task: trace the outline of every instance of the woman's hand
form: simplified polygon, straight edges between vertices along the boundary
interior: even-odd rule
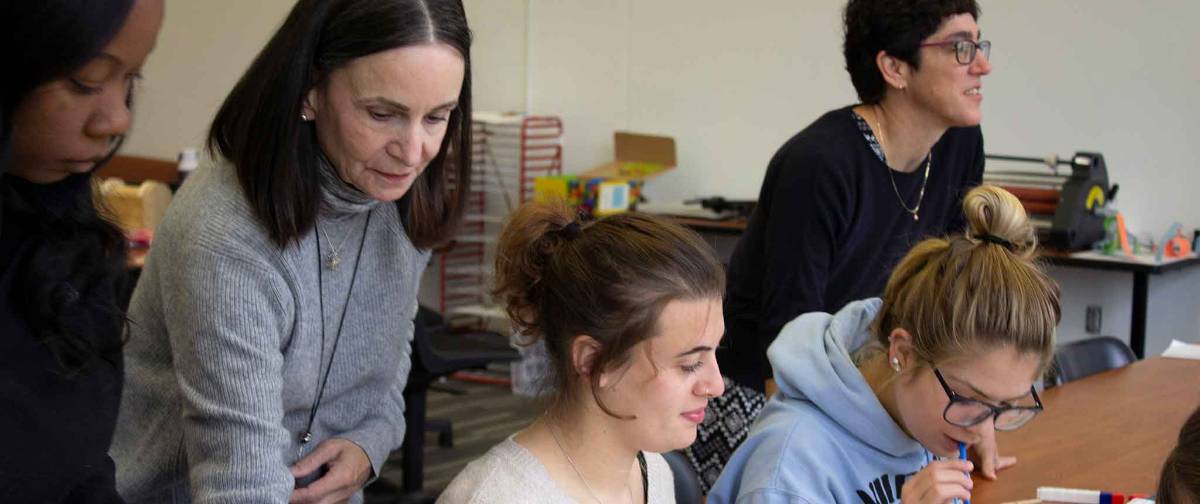
[[[345,502],[364,485],[372,470],[369,458],[364,450],[353,442],[338,438],[333,438],[320,443],[314,451],[297,462],[290,469],[294,478],[302,478],[320,470],[323,466],[327,468],[327,472],[305,488],[296,488],[289,499],[289,504],[328,504]]]
[[[974,466],[970,461],[956,460],[944,460],[932,462],[915,475],[906,480],[901,491],[902,504],[951,504],[956,499],[968,500],[973,483],[969,475]]]
[[[996,480],[997,472],[1013,465],[1018,461],[1014,456],[1003,457],[999,455],[994,429],[985,427],[982,431],[982,436],[979,442],[971,447],[971,458],[980,468],[981,474],[989,480]]]

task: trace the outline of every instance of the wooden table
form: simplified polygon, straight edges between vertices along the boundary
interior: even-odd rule
[[[1047,410],[1017,431],[997,434],[1001,454],[1018,456],[1018,464],[1001,472],[997,481],[989,482],[976,475],[972,502],[984,504],[1034,499],[1039,485],[1100,490],[1124,493],[1151,493],[1155,490],[1162,463],[1175,444],[1184,420],[1200,405],[1200,361],[1155,357],[1115,370],[1095,375],[1048,390],[1041,396]]]

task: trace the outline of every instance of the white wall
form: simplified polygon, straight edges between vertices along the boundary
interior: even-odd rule
[[[257,0],[250,2],[235,0],[207,0],[201,1],[167,1],[166,14],[156,47],[143,69],[144,80],[136,96],[136,107],[133,127],[122,153],[173,160],[184,146],[202,147],[212,118],[230,89],[285,17],[294,0]]]
[[[733,8],[724,0],[567,0],[548,2],[532,0],[529,9],[529,109],[565,117],[565,160],[568,171],[581,170],[611,157],[611,130],[621,129],[670,134],[678,139],[680,169],[647,185],[650,198],[674,200],[709,194],[756,198],[767,161],[782,142],[826,110],[856,101],[841,56],[840,0],[760,0]],[[1187,195],[1200,181],[1200,168],[1189,154],[1189,141],[1200,136],[1200,96],[1195,91],[1200,72],[1191,55],[1200,42],[1192,21],[1200,16],[1200,1],[1164,0],[1147,3],[1120,0],[982,0],[981,30],[994,42],[994,73],[985,79],[984,128],[988,152],[1035,155],[1091,150],[1104,152],[1114,181],[1123,186],[1117,202],[1133,228],[1161,235],[1171,221],[1182,221],[1188,228],[1200,226],[1200,201]]]
[[[840,55],[840,0],[759,0],[737,4],[719,0],[464,0],[476,41],[472,50],[476,109],[560,114],[566,122],[565,153],[567,171],[579,171],[611,157],[611,132],[616,129],[672,134],[678,139],[680,168],[648,184],[648,196],[664,201],[711,194],[755,198],[768,159],[783,141],[828,109],[856,101]],[[1199,68],[1192,53],[1200,44],[1200,34],[1191,25],[1200,15],[1200,3],[1188,0],[981,0],[984,12],[979,25],[993,43],[994,74],[985,79],[984,128],[989,152],[1021,154],[1069,154],[1078,149],[1104,152],[1114,180],[1124,187],[1117,201],[1133,228],[1159,235],[1170,221],[1179,220],[1188,228],[1200,226],[1200,202],[1187,194],[1200,180],[1188,145],[1200,136]],[[158,46],[148,63],[127,153],[172,159],[181,147],[201,145],[212,115],[232,85],[291,8],[293,0],[212,0],[204,2],[170,2]],[[1063,268],[1054,270],[1064,287],[1064,337],[1082,334],[1084,306],[1099,303],[1104,309],[1104,332],[1128,338],[1131,276]],[[1195,339],[1200,316],[1188,293],[1200,272],[1151,278],[1150,333],[1160,339],[1171,333]]]
[[[755,199],[768,160],[781,143],[826,110],[856,101],[841,56],[840,0],[759,0],[732,7],[721,0],[563,0],[550,2],[529,0],[528,79],[530,112],[561,114],[566,126],[564,158],[567,171],[580,171],[611,157],[611,131],[623,129],[676,136],[680,168],[647,184],[646,195],[655,200],[676,200],[711,194]],[[1200,226],[1200,199],[1188,196],[1200,183],[1200,168],[1190,154],[1192,141],[1200,136],[1199,68],[1191,54],[1200,44],[1193,22],[1200,16],[1200,2],[1184,0],[981,0],[983,36],[993,41],[993,74],[985,79],[984,130],[988,152],[1039,156],[1094,149],[1106,155],[1112,180],[1123,186],[1116,202],[1133,230],[1160,236],[1171,222],[1181,221],[1187,229]],[[1060,332],[1065,342],[1083,337],[1085,306],[1100,305],[1104,313],[1102,331],[1128,340],[1132,286],[1131,274],[1054,267],[1054,274],[1063,285],[1064,319]],[[1183,293],[1200,278],[1200,271],[1151,277],[1147,353],[1159,353],[1171,337],[1196,339],[1200,317],[1192,296]],[[485,18],[479,23],[506,22]]]

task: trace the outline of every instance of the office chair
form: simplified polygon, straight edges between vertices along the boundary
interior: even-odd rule
[[[1110,336],[1100,336],[1062,345],[1056,350],[1049,375],[1046,381],[1046,387],[1056,386],[1101,372],[1123,367],[1137,360],[1131,348],[1121,340]]]
[[[451,425],[448,420],[426,418],[426,399],[428,390],[438,378],[464,369],[481,368],[492,362],[506,362],[520,359],[519,353],[509,345],[508,338],[498,333],[485,331],[463,332],[452,332],[439,314],[421,305],[415,318],[411,369],[404,393],[406,430],[401,450],[402,493],[408,497],[405,501],[432,502],[432,498],[423,498],[425,433],[431,429],[439,433],[439,445],[445,447],[453,446]]]
[[[677,503],[698,504],[702,502],[702,494],[701,483],[693,465],[682,451],[675,450],[662,454],[673,473],[674,478],[675,498]]]

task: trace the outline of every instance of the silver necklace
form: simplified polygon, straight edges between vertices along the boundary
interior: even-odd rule
[[[893,189],[903,209],[912,215],[914,221],[919,221],[919,210],[922,203],[932,162],[932,148],[927,155],[922,185],[919,192],[918,200],[913,208],[909,208],[899,191],[890,167],[885,164]],[[884,132],[880,121],[881,115],[880,109],[877,105],[875,109],[876,122],[876,126],[879,131],[877,137],[880,142],[881,152],[885,150],[884,139]]]
[[[577,476],[583,483],[590,497],[598,504],[603,504],[577,466],[570,455],[565,449],[556,432],[556,428],[548,421],[544,421],[561,453],[563,454]],[[626,489],[627,489],[630,503],[635,503],[631,487],[626,480]]]
[[[333,247],[332,242],[329,238],[327,233],[323,230],[318,222],[316,226],[319,233],[324,236],[325,242],[331,244],[331,250],[324,263],[325,267],[330,270],[336,270],[342,261],[341,255],[340,254],[342,245],[344,245],[349,236],[352,234],[352,230],[348,230],[337,245]]]

